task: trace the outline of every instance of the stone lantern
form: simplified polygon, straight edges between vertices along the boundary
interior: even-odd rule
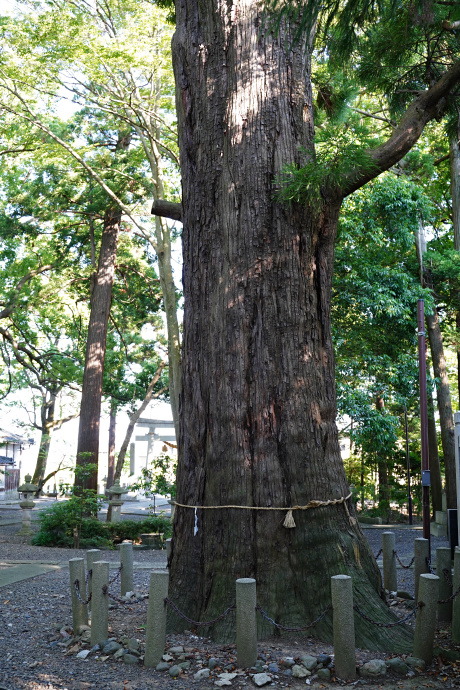
[[[125,489],[121,487],[118,478],[111,487],[106,492],[111,494],[111,498],[109,502],[111,509],[111,522],[117,522],[121,520],[121,507],[124,502],[121,498],[122,495],[128,493],[129,489]]]
[[[31,475],[27,474],[25,477],[25,483],[18,487],[18,492],[22,492],[22,499],[19,504],[22,510],[22,526],[20,530],[17,534],[21,536],[30,536],[34,534],[33,530],[31,528],[31,512],[35,504],[32,498],[38,487],[37,485],[31,483]]]

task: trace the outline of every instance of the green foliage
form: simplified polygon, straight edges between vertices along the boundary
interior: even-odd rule
[[[170,519],[161,516],[149,517],[140,521],[127,520],[115,523],[100,522],[96,517],[89,518],[80,516],[79,508],[73,497],[68,500],[56,503],[49,509],[40,513],[40,530],[32,539],[33,544],[38,546],[74,548],[74,526],[79,525],[80,540],[79,544],[81,548],[111,548],[125,539],[136,541],[141,533],[163,533],[165,540],[171,536],[172,530]]]
[[[115,523],[102,523],[107,534],[109,534],[113,543],[118,543],[126,539],[136,541],[139,539],[140,534],[147,533],[159,533],[164,535],[164,539],[169,539],[172,535],[172,524],[169,518],[160,515],[158,516],[151,516],[139,521],[129,520],[125,520]]]
[[[151,461],[151,468],[142,468],[142,475],[140,479],[130,487],[131,489],[141,491],[148,497],[152,497],[154,494],[169,495],[173,498],[176,496],[176,481],[177,459],[171,457],[163,453]]]
[[[54,546],[71,548],[75,546],[74,531],[76,527],[79,531],[79,544],[81,548],[95,548],[106,547],[110,545],[104,529],[104,524],[99,522],[96,518],[83,517],[80,504],[73,497],[68,500],[56,503],[45,512],[40,513],[40,531],[32,538],[32,544],[39,546]]]
[[[322,200],[322,193],[329,188],[339,189],[344,178],[350,179],[350,174],[353,170],[357,173],[370,172],[377,170],[375,164],[363,144],[357,142],[357,127],[352,131],[347,127],[331,126],[318,133],[316,145],[317,158],[300,167],[295,164],[290,164],[284,167],[276,182],[278,188],[277,197],[280,201],[302,203],[316,207]]]

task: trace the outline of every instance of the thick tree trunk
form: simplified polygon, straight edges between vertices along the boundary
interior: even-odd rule
[[[258,602],[274,619],[296,625],[311,622],[330,602],[330,576],[340,573],[352,575],[356,601],[371,615],[390,618],[381,601],[381,579],[376,563],[354,518],[352,501],[294,512],[295,529],[283,527],[287,507],[345,498],[349,493],[338,444],[333,355],[330,326],[330,301],[334,246],[340,199],[329,197],[311,207],[286,207],[276,202],[274,180],[286,163],[305,164],[313,154],[313,117],[310,78],[310,47],[300,44],[290,52],[291,37],[282,30],[278,38],[263,36],[256,2],[241,0],[233,5],[185,0],[176,4],[177,28],[173,42],[183,182],[184,326],[178,495],[175,515],[170,587],[171,596],[188,616],[207,621],[233,603],[236,577],[255,577],[258,583]],[[371,648],[401,645],[406,633],[389,634],[357,618],[357,643]],[[217,640],[233,637],[233,617],[227,617],[209,630]],[[330,616],[315,628],[315,634],[331,637]],[[259,617],[259,634],[273,634],[273,627]],[[181,626],[184,622],[172,615],[171,626]],[[244,508],[214,508],[233,504]]]
[[[91,308],[86,348],[77,451],[77,466],[84,466],[91,463],[97,465],[99,452],[99,433],[103,377],[107,330],[111,304],[119,230],[122,212],[118,209],[108,209],[105,214],[103,231],[98,266],[91,299]],[[77,474],[76,485],[97,491],[97,471],[93,471],[85,482]]]
[[[442,485],[439,459],[437,433],[434,410],[433,396],[430,389],[427,396],[428,418],[428,433],[429,455],[429,463],[431,479],[431,489],[432,507],[433,517],[437,511],[442,511]]]

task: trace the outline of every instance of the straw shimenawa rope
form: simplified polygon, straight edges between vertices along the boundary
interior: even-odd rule
[[[231,505],[209,506],[199,506],[183,504],[175,502],[175,506],[195,509],[230,509],[256,510],[277,511],[287,511],[283,526],[287,528],[294,528],[296,525],[292,514],[294,510],[305,510],[339,504],[343,503],[347,514],[351,524],[355,524],[356,520],[350,516],[346,502],[352,495],[351,491],[346,497],[342,497],[338,499],[332,499],[325,501],[315,500],[311,500],[307,505],[303,506],[296,505],[288,508],[282,507],[265,507],[251,506]]]

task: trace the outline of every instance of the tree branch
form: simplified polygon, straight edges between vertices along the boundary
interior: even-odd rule
[[[460,20],[455,21],[451,22],[448,20],[443,20],[442,23],[442,28],[447,31],[455,32],[456,30],[460,28]]]
[[[182,207],[181,203],[170,202],[162,199],[154,200],[151,211],[152,215],[155,215],[168,218],[173,220],[182,222]]]
[[[441,114],[445,103],[445,98],[454,87],[460,83],[460,61],[457,61],[433,86],[419,95],[410,105],[389,139],[385,143],[373,150],[368,151],[372,165],[365,170],[357,168],[345,177],[340,190],[341,195],[345,197],[361,187],[395,164],[404,157],[417,141],[421,135],[426,124]]]
[[[20,293],[22,289],[33,277],[53,268],[52,264],[49,264],[30,271],[19,280],[14,290],[13,296],[6,305],[4,309],[0,313],[0,319],[7,318],[14,310],[16,306]]]

